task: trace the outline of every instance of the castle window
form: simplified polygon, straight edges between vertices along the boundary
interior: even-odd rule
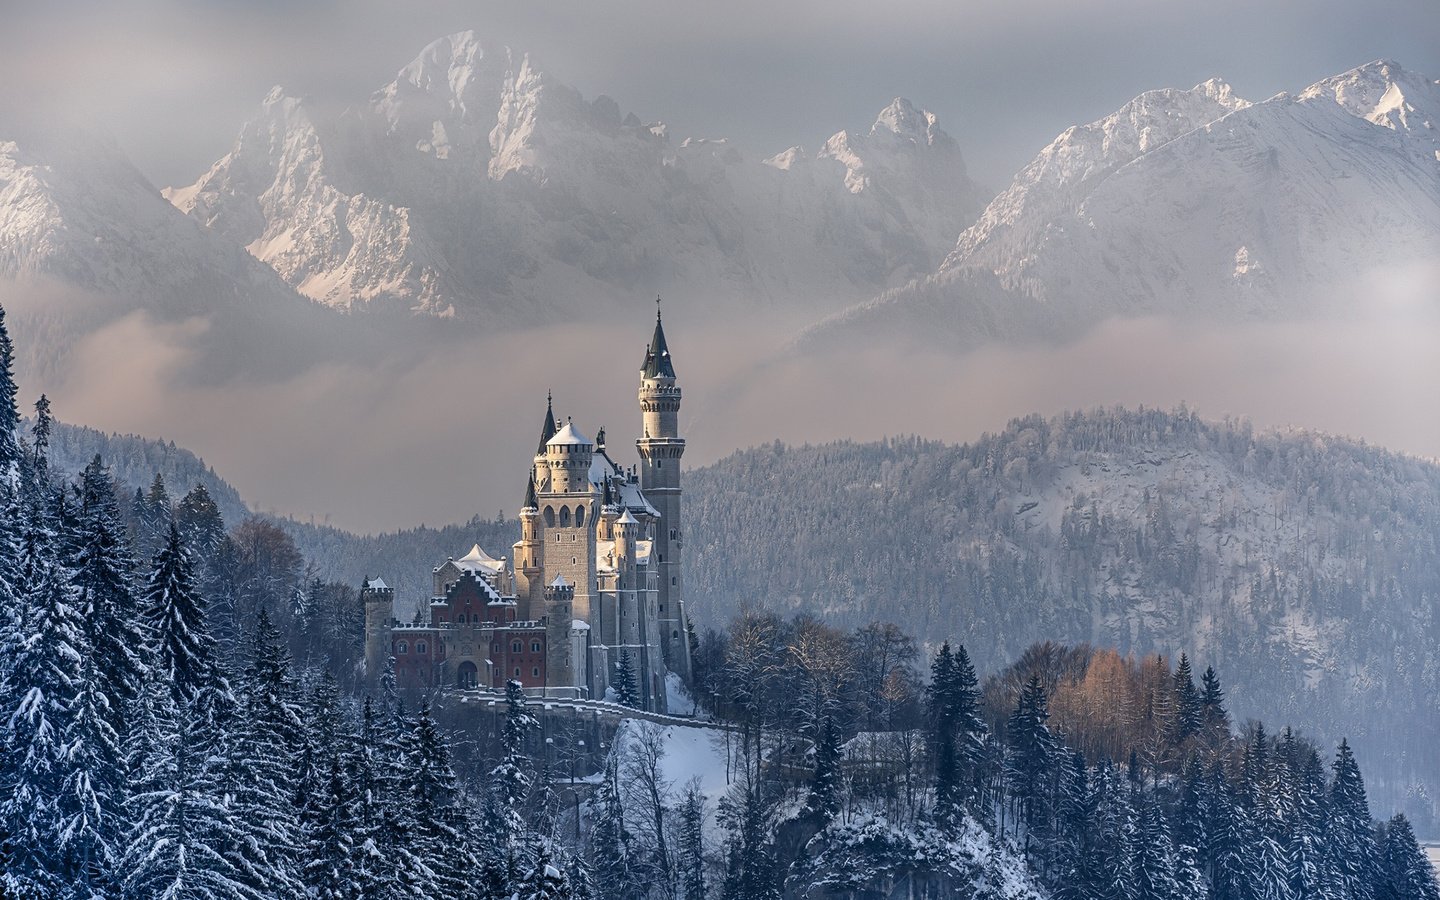
[[[465,613],[460,613],[457,618],[457,622],[460,624],[466,624],[467,620],[467,617]]]
[[[540,642],[534,641],[531,646],[531,651],[535,653],[540,652],[541,648]]]
[[[426,646],[425,642],[421,641],[417,641],[415,647],[415,652],[418,654],[424,654],[426,651]]]
[[[500,652],[501,647],[499,641],[492,643],[491,650],[492,653],[498,655]]]
[[[539,667],[533,667],[532,672],[533,677],[539,677],[540,673]]]
[[[555,527],[555,515],[553,507],[547,505],[544,509],[544,517],[547,527]]]
[[[569,527],[571,523],[571,515],[569,507],[562,507],[560,511],[560,516],[559,521],[561,527]]]
[[[557,543],[562,541],[563,539],[563,535],[557,532],[555,536]]]
[[[672,638],[677,638],[678,640],[679,635],[678,630],[673,630],[672,633]]]
[[[662,612],[664,611],[664,604],[660,604],[659,607],[659,611]]]
[[[572,556],[572,564],[578,564],[578,560],[576,556]]]
[[[522,652],[522,643],[519,641],[513,641],[512,644],[512,653],[518,653]]]
[[[521,668],[517,666],[514,669],[514,676],[518,679],[521,675]]]
[[[678,577],[676,576],[672,576],[672,586],[678,584]]]
[[[575,517],[575,523],[576,527],[583,527],[585,520],[585,510],[583,506],[581,507],[577,507]]]
[[[396,643],[396,654],[404,654],[408,652],[408,642],[403,640]]]

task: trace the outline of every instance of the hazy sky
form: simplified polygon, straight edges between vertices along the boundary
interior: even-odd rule
[[[1145,88],[1189,86],[1218,74],[1248,99],[1263,99],[1380,57],[1440,77],[1440,0],[1309,0],[1271,3],[1062,0],[862,2],[641,2],[637,0],[387,3],[376,0],[154,0],[110,2],[0,0],[0,140],[11,117],[73,120],[111,132],[156,185],[188,183],[219,157],[274,83],[334,106],[362,101],[433,38],[468,28],[531,53],[538,64],[591,97],[604,92],[644,119],[667,121],[674,136],[730,137],[757,155],[800,143],[812,150],[839,128],[864,128],[898,94],[936,112],[969,158],[973,175],[996,190],[1062,128],[1105,115]],[[516,508],[542,411],[543,386],[511,384],[532,346],[574,347],[556,358],[587,361],[548,373],[561,408],[586,429],[608,425],[617,449],[636,437],[635,373],[649,324],[509,337],[461,336],[465,352],[398,354],[379,368],[344,359],[263,385],[203,385],[177,376],[203,323],[158,325],[133,315],[87,337],[57,384],[23,383],[27,401],[44,388],[65,420],[174,440],[202,454],[255,505],[364,530],[451,521]],[[1440,421],[1415,414],[1440,393],[1435,320],[1394,319],[1213,332],[1148,322],[1117,324],[1061,349],[996,348],[962,358],[908,354],[902,392],[871,373],[893,370],[886,358],[822,360],[745,379],[735,346],[761,357],[802,323],[746,323],[742,335],[699,334],[678,316],[672,334],[686,389],[687,464],[705,464],[735,449],[778,437],[794,443],[906,433],[966,441],[1016,415],[1114,403],[1169,405],[1188,400],[1205,416],[1250,415],[1261,425],[1294,424],[1358,435],[1395,449],[1440,456]],[[1433,296],[1433,272],[1403,284],[1366,288],[1366,298]],[[618,348],[602,365],[589,364],[596,345]]]
[[[863,128],[892,96],[903,95],[939,114],[964,151],[978,179],[998,189],[1023,162],[1064,127],[1104,115],[1144,88],[1189,86],[1214,75],[1226,78],[1246,98],[1261,99],[1382,56],[1440,76],[1440,5],[1434,0],[1225,0],[1179,3],[1162,0],[970,0],[653,2],[649,0],[557,0],[390,2],[379,0],[52,0],[41,2],[0,1],[5,7],[0,39],[0,123],[11,114],[68,115],[108,129],[156,184],[188,183],[227,149],[239,127],[273,84],[340,106],[361,100],[384,83],[430,39],[467,28],[531,53],[536,62],[591,97],[604,92],[646,120],[667,120],[677,136],[729,137],[765,156],[798,142],[811,149],[839,128]]]

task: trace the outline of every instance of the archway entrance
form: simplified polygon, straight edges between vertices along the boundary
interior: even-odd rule
[[[460,664],[457,671],[457,686],[463,689],[475,687],[477,682],[477,667],[473,662],[465,661]]]

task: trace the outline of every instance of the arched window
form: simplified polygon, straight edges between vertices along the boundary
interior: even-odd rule
[[[396,654],[406,654],[408,651],[408,642],[403,640],[396,642]]]
[[[467,617],[465,613],[460,613],[457,617],[457,622],[460,624],[466,624],[467,620]]]
[[[569,507],[562,507],[560,511],[559,522],[561,527],[569,527],[571,523],[571,513]]]
[[[544,509],[544,518],[547,527],[554,527],[556,523],[555,520],[555,513],[553,507],[547,505]]]
[[[423,641],[417,641],[415,646],[415,650],[416,654],[424,654],[426,651],[426,643]]]
[[[672,630],[672,638],[678,638],[679,634],[678,635],[678,630]]]
[[[522,652],[522,643],[519,641],[512,641],[512,653],[518,653]]]
[[[514,676],[518,679],[521,675],[521,668],[517,666],[514,669]]]
[[[531,648],[531,653],[536,653],[540,652],[541,648],[540,642],[536,641],[532,641]]]
[[[540,671],[539,667],[534,667],[532,670],[533,677],[539,677]]]
[[[583,527],[585,522],[585,508],[582,506],[576,508],[575,521],[576,527]]]

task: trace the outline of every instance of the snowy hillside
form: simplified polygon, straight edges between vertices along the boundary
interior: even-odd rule
[[[434,42],[369,99],[337,117],[325,117],[277,87],[265,100],[260,116],[244,127],[233,149],[192,185],[166,191],[175,205],[251,251],[304,295],[347,310],[370,305],[504,324],[550,320],[659,290],[681,301],[739,306],[802,303],[829,310],[933,269],[983,204],[985,196],[968,180],[958,147],[931,115],[897,98],[864,134],[837,133],[817,155],[794,148],[768,160],[750,157],[724,140],[673,139],[663,123],[644,122],[604,95],[589,102],[524,56],[465,31]]]
[[[1066,131],[1030,162],[967,230],[936,273],[821,323],[806,338],[815,341],[892,329],[908,335],[930,335],[972,346],[989,337],[1070,336],[1113,316],[1160,314],[1233,322],[1363,308],[1356,286],[1374,272],[1440,258],[1440,85],[1382,60],[1320,82],[1295,96],[1281,95],[1253,105],[1237,98],[1223,82],[1209,81],[1189,91],[1154,91],[1142,95],[1108,118]]]
[[[98,328],[141,309],[160,322],[207,316],[210,326],[196,342],[208,376],[263,368],[304,340],[300,334],[322,332],[334,314],[298,295],[268,268],[230,242],[176,211],[110,141],[80,132],[16,129],[0,133],[0,292],[17,339],[19,368],[28,375],[59,376],[67,371],[66,352]]]
[[[0,279],[49,276],[98,295],[144,302],[154,310],[194,311],[232,303],[281,303],[295,300],[294,295],[267,269],[230,244],[178,214],[110,142],[83,133],[0,135]]]
[[[1115,412],[1017,420],[1004,432],[961,447],[912,440],[749,450],[687,475],[689,609],[699,622],[723,620],[754,596],[769,596],[777,607],[813,611],[834,624],[855,626],[880,618],[894,621],[934,644],[946,638],[965,642],[981,668],[1003,665],[1036,640],[1088,642],[1146,653],[1183,651],[1222,670],[1246,705],[1236,713],[1278,721],[1304,721],[1326,741],[1348,735],[1376,771],[1371,785],[1398,804],[1400,794],[1435,796],[1440,731],[1402,727],[1440,686],[1440,622],[1434,606],[1440,587],[1440,467],[1342,439],[1312,433],[1254,434],[1243,424],[1209,425],[1188,414]],[[1415,810],[1434,815],[1419,798]]]

